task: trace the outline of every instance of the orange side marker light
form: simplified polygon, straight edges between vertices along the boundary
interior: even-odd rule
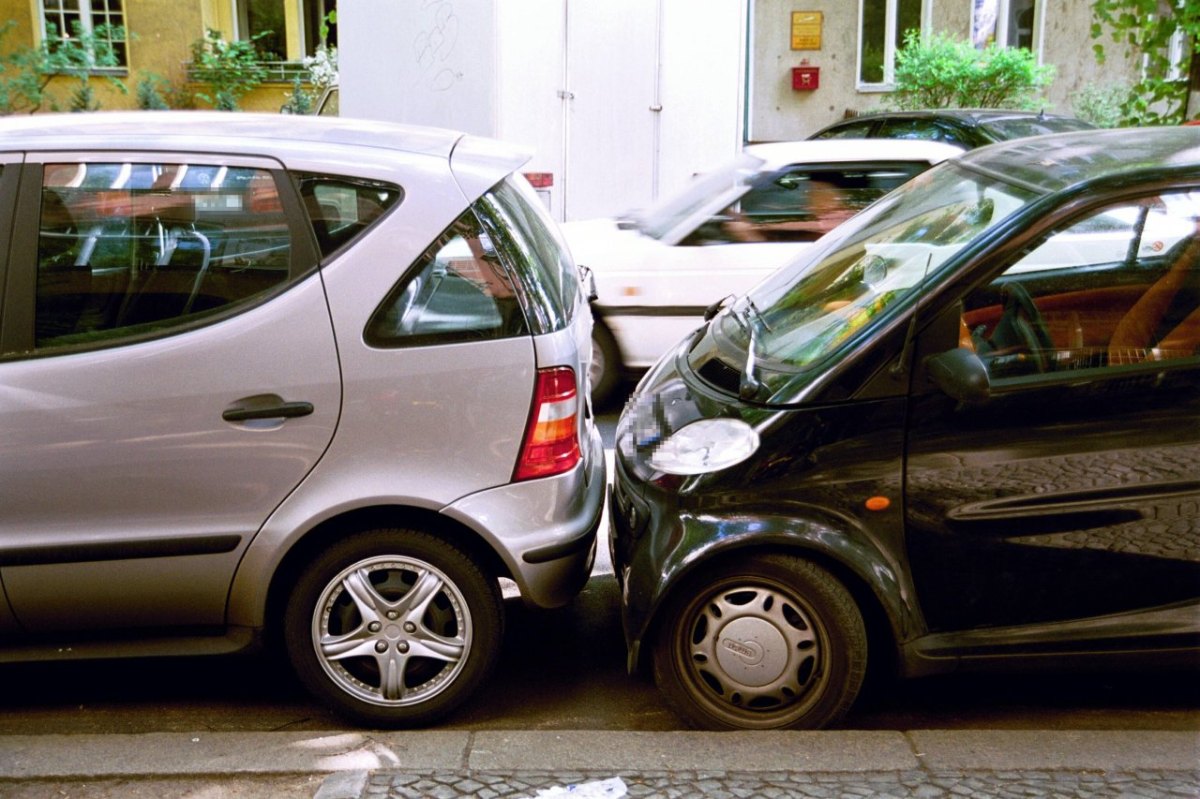
[[[887,497],[881,496],[874,496],[867,499],[864,506],[871,511],[884,511],[890,507],[890,501]]]

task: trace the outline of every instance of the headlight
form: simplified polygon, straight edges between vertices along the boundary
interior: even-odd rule
[[[659,471],[676,475],[694,475],[712,472],[727,468],[743,461],[752,455],[759,446],[759,436],[751,426],[740,420],[725,418],[699,420],[685,426],[656,447],[649,460],[651,466]]]

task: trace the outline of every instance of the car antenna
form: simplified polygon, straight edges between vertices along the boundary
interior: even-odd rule
[[[895,377],[903,375],[908,371],[915,339],[917,312],[918,308],[914,307],[906,332],[904,344],[898,360],[890,367],[890,374]],[[917,288],[922,287],[928,277],[930,267],[932,259],[932,251],[928,254],[923,276]]]

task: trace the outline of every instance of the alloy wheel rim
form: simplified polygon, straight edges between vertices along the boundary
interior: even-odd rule
[[[466,600],[457,586],[439,569],[419,559],[400,556],[380,556],[362,560],[341,571],[322,591],[313,613],[312,642],[321,667],[340,689],[362,701],[379,706],[404,707],[424,703],[449,688],[465,667],[472,643],[472,624]]]

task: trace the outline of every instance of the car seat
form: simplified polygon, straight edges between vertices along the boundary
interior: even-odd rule
[[[1194,229],[1191,237],[1179,244],[1174,259],[1165,275],[1153,284],[1119,321],[1109,342],[1107,363],[1114,365],[1137,363],[1147,360],[1187,357],[1195,353],[1200,344],[1200,237]]]

